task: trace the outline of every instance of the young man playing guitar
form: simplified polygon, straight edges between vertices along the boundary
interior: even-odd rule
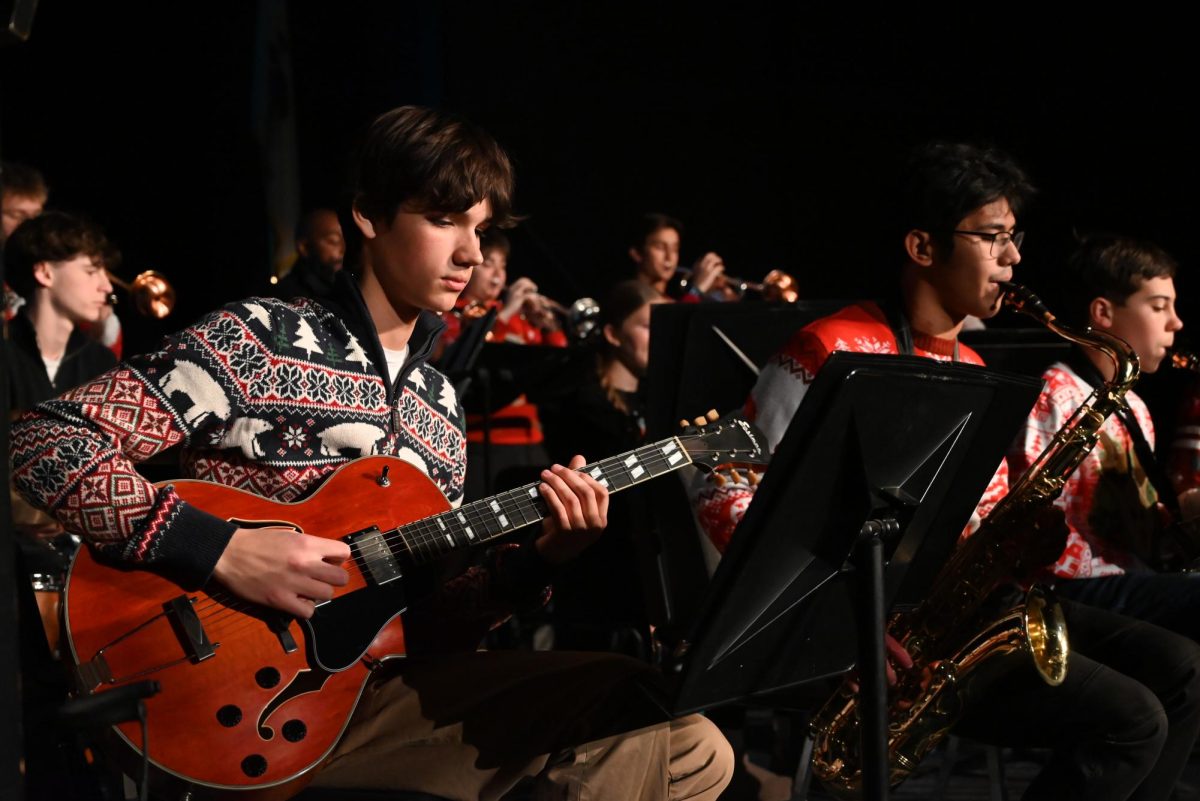
[[[512,169],[506,154],[488,134],[462,120],[434,110],[403,106],[378,118],[368,133],[360,162],[352,217],[363,242],[354,277],[341,273],[333,299],[288,303],[260,298],[232,304],[167,340],[159,350],[130,360],[75,391],[39,407],[13,429],[13,476],[20,491],[88,540],[94,552],[115,563],[156,572],[189,590],[215,582],[240,598],[306,620],[347,581],[348,544],[273,526],[250,528],[186,503],[172,486],[154,487],[139,477],[131,463],[181,444],[187,474],[283,501],[294,501],[352,458],[376,454],[396,455],[429,476],[453,507],[460,503],[466,466],[462,411],[447,379],[424,362],[441,330],[434,312],[449,311],[481,259],[479,236],[489,225],[511,225]],[[655,720],[635,685],[646,668],[609,655],[474,653],[479,636],[518,607],[545,602],[554,565],[574,557],[598,537],[606,522],[607,492],[592,476],[575,471],[583,459],[543,471],[540,492],[549,513],[532,546],[493,548],[484,563],[448,579],[429,570],[406,574],[411,603],[404,627],[409,658],[376,665],[337,748],[322,756],[317,784],[419,790],[450,798],[499,798],[524,777],[536,777],[540,790],[599,798],[715,798],[728,781],[732,760],[728,745],[714,726],[696,715],[668,723]],[[218,749],[217,743],[194,742],[195,750]],[[247,761],[247,775],[267,766]],[[221,722],[235,727],[241,711]]]

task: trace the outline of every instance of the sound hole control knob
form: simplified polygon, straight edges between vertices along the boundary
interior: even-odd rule
[[[243,715],[241,709],[237,706],[232,704],[223,706],[217,711],[216,716],[219,723],[223,726],[229,728],[236,726],[242,721]]]
[[[270,667],[264,667],[257,671],[255,675],[255,681],[262,689],[269,689],[278,685],[281,679],[281,674],[276,668]]]
[[[262,756],[258,754],[253,754],[244,758],[241,764],[242,771],[249,777],[254,778],[259,777],[266,773],[268,766],[267,760]]]
[[[289,742],[299,742],[305,738],[307,734],[307,728],[305,723],[298,719],[293,719],[285,722],[282,728],[282,733],[285,739]]]

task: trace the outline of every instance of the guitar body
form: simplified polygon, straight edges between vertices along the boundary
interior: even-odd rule
[[[187,594],[177,585],[146,571],[115,568],[94,561],[88,549],[80,549],[71,569],[64,598],[65,645],[83,692],[96,692],[147,678],[160,682],[163,692],[147,700],[149,757],[154,768],[196,791],[264,790],[266,796],[285,797],[299,788],[336,745],[375,665],[404,654],[402,579],[378,581],[358,554],[345,564],[351,580],[305,622],[235,599],[216,584]],[[426,476],[404,461],[388,457],[370,457],[347,464],[331,475],[309,499],[293,504],[270,501],[247,492],[201,481],[173,481],[180,496],[195,506],[246,526],[285,525],[327,539],[341,539],[373,527],[383,530],[449,510],[445,497]],[[137,722],[118,725],[116,735],[140,757],[141,730]],[[387,467],[386,487],[379,481]]]
[[[443,494],[422,472],[400,459],[378,456],[352,461],[331,474],[309,499],[295,504],[274,502],[244,491],[201,481],[172,482],[181,497],[196,507],[247,528],[281,526],[350,544],[349,581],[306,622],[239,600],[215,583],[193,593],[147,571],[111,567],[95,561],[87,549],[80,549],[69,573],[64,602],[64,651],[73,663],[77,691],[86,695],[144,680],[159,681],[161,692],[147,700],[148,754],[157,787],[167,786],[174,797],[205,797],[238,791],[239,798],[284,799],[298,791],[339,742],[370,674],[381,662],[404,655],[402,567],[405,554],[420,563],[478,545],[544,519],[547,510],[534,483],[451,510]],[[747,421],[734,417],[579,468],[614,493],[690,464],[710,471],[728,463],[749,467],[766,463],[765,439]],[[142,754],[139,723],[122,723],[113,732],[121,747],[116,758],[135,773]]]

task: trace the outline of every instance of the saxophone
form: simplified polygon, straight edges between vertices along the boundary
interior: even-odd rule
[[[894,786],[904,780],[958,719],[972,692],[1017,664],[1017,659],[1030,657],[1042,678],[1054,687],[1066,677],[1068,646],[1063,612],[1048,589],[1034,586],[1019,603],[996,616],[988,616],[996,591],[1008,585],[1010,578],[1048,563],[1061,553],[1062,544],[1050,555],[1045,536],[1038,537],[1035,522],[1060,494],[1065,483],[1097,441],[1104,420],[1119,409],[1140,372],[1138,356],[1126,342],[1110,334],[1089,328],[1081,332],[1061,326],[1036,296],[1021,286],[1004,282],[1004,305],[1033,317],[1066,340],[1104,352],[1116,366],[1113,379],[1097,389],[1069,418],[1038,458],[985,519],[978,531],[960,544],[934,580],[929,596],[912,610],[892,614],[888,630],[913,656],[914,668],[902,672],[889,697],[888,720],[889,783]],[[858,697],[845,683],[812,718],[813,772],[834,796],[857,799],[863,790]]]

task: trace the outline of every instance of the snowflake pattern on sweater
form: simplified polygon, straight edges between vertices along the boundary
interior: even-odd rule
[[[899,348],[883,311],[872,302],[850,306],[804,327],[763,368],[744,410],[748,418],[756,423],[768,440],[772,452],[780,442],[816,375],[834,351],[898,354]],[[719,552],[723,552],[753,496],[753,487],[735,484],[718,487],[705,481],[693,490],[694,507],[701,527]],[[1007,464],[1002,460],[968,524],[968,531],[973,531],[1008,490]],[[913,333],[914,354],[940,361],[953,361],[956,342]],[[960,362],[983,366],[983,361],[969,346],[957,345]]]
[[[158,559],[186,559],[183,546],[171,544],[183,518],[197,519],[171,487],[157,488],[138,475],[133,465],[177,444],[184,446],[183,465],[187,477],[211,480],[280,501],[295,501],[347,460],[372,454],[392,454],[412,462],[430,477],[454,506],[461,502],[466,463],[462,413],[449,380],[418,358],[394,392],[372,365],[359,341],[340,318],[317,303],[300,299],[294,304],[260,298],[231,304],[168,339],[157,351],[137,357],[27,414],[12,430],[13,481],[22,494],[114,559],[151,565]],[[220,539],[215,523],[209,519],[199,535]],[[189,565],[194,581],[211,564]]]
[[[1055,504],[1063,509],[1069,532],[1066,549],[1051,570],[1060,578],[1088,578],[1123,574],[1136,558],[1122,543],[1147,539],[1153,532],[1157,495],[1136,456],[1131,435],[1117,416],[1109,416],[1101,427],[1098,442],[1068,480]],[[1021,436],[1008,455],[1014,472],[1023,472],[1041,453],[1072,414],[1091,394],[1094,389],[1066,364],[1055,363],[1042,374],[1044,385]],[[1154,445],[1153,421],[1144,402],[1132,391],[1124,396],[1152,449]]]

